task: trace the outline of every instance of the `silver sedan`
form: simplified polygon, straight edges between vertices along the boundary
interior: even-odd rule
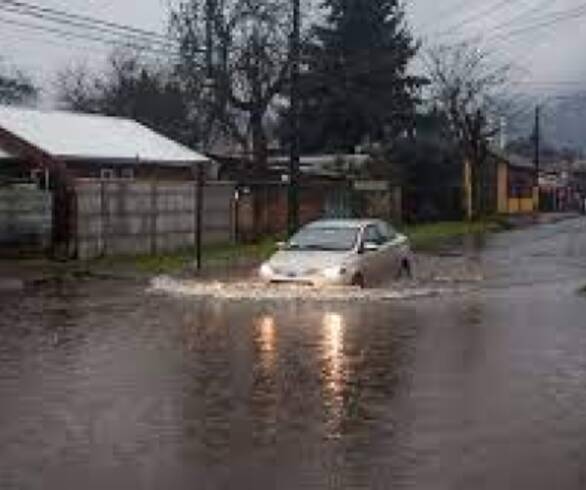
[[[312,223],[304,227],[287,242],[280,245],[279,251],[260,267],[259,276],[268,283],[281,283],[302,284],[316,286],[334,286],[351,285],[362,287],[373,285],[389,278],[411,273],[411,252],[408,237],[397,232],[388,224],[380,220],[323,220]]]

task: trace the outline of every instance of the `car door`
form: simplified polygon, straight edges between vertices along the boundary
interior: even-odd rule
[[[384,239],[381,235],[378,228],[375,224],[365,226],[362,239],[362,258],[361,262],[362,266],[362,273],[364,277],[369,284],[378,283],[384,274],[384,259],[385,255],[383,246],[384,244]],[[375,245],[380,248],[376,250],[368,250],[367,244]]]
[[[397,232],[389,225],[382,221],[377,223],[377,225],[379,232],[383,238],[383,242],[381,246],[381,263],[387,277],[385,278],[394,278],[401,266],[401,257],[398,240],[399,236]]]

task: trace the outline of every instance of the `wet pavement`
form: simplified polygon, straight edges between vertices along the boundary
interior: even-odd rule
[[[465,288],[438,295],[386,301],[291,301],[276,297],[234,300],[150,292],[141,284],[122,281],[83,281],[0,295],[0,489],[104,489],[358,488],[453,489],[583,489],[586,485],[586,298],[576,292],[586,281],[586,221],[579,219],[495,235],[486,242],[453,249],[453,258],[480,275]]]

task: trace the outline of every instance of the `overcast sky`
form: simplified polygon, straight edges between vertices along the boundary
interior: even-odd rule
[[[519,64],[518,79],[528,83],[525,87],[553,90],[569,91],[575,88],[574,84],[548,85],[554,82],[578,82],[586,79],[586,66],[583,62],[586,43],[586,12],[578,11],[575,18],[541,29],[534,29],[521,35],[498,42],[493,37],[500,32],[494,30],[501,26],[500,34],[508,34],[517,29],[550,19],[553,14],[585,5],[582,0],[407,0],[408,18],[416,33],[428,42],[443,42],[471,36],[485,35],[485,43],[500,56]],[[44,86],[50,86],[57,70],[69,64],[83,60],[93,65],[99,65],[110,48],[103,45],[81,40],[67,40],[60,36],[37,31],[28,27],[9,25],[5,20],[35,24],[40,21],[0,10],[0,23],[1,41],[0,56],[30,73]],[[57,9],[163,33],[167,24],[169,0],[24,0],[29,3]]]

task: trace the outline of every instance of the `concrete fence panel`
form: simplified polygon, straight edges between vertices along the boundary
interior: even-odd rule
[[[77,200],[77,249],[79,258],[84,259],[110,255],[167,253],[195,247],[197,222],[196,218],[197,184],[193,182],[145,182],[84,180],[76,182]],[[230,242],[234,236],[233,202],[235,185],[228,182],[212,182],[205,186],[203,192],[203,219],[202,238],[205,244]]]

